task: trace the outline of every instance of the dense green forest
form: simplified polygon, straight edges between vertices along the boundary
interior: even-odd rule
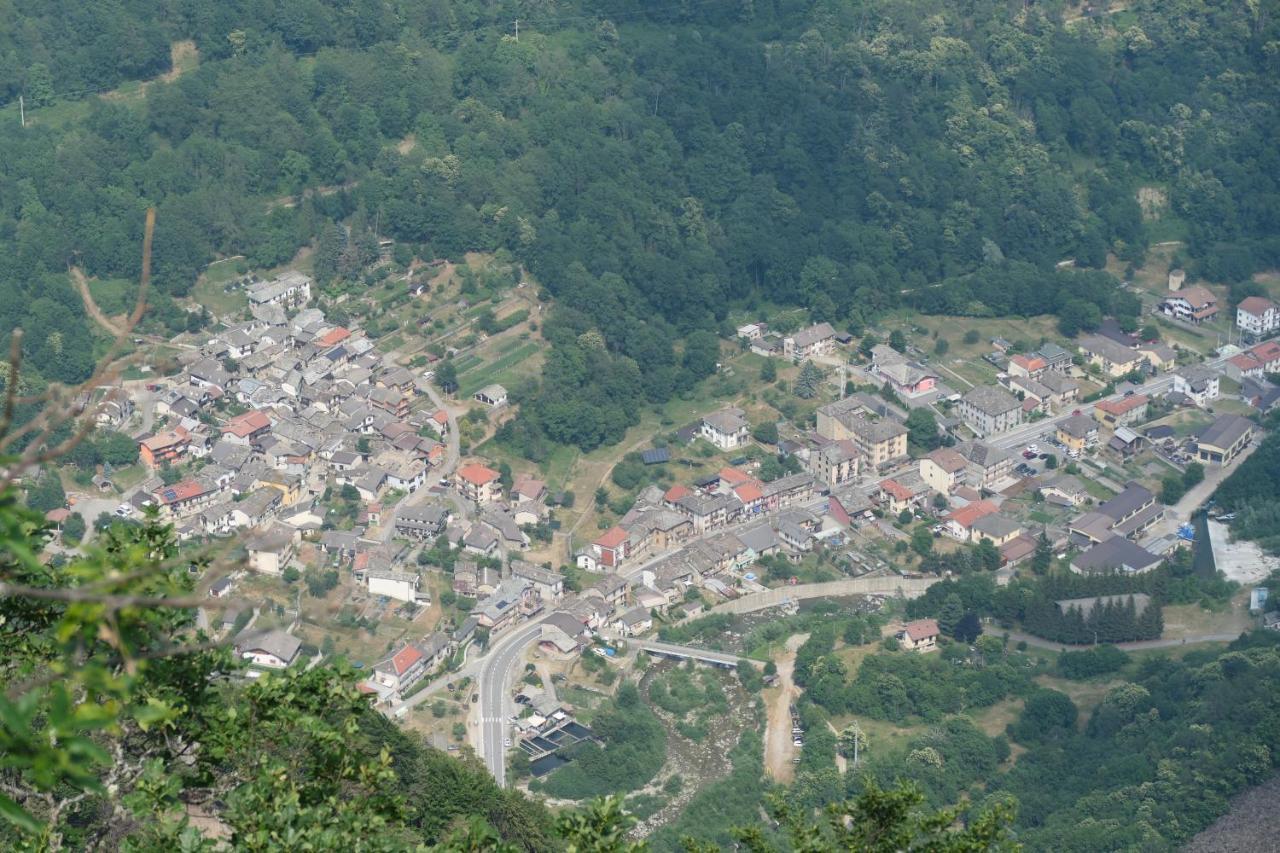
[[[1280,417],[1272,416],[1267,423],[1273,430],[1261,443],[1257,450],[1215,490],[1214,498],[1224,511],[1236,514],[1230,525],[1233,536],[1256,541],[1264,548],[1272,553],[1280,553],[1280,477],[1276,476],[1280,468],[1280,433],[1274,431],[1280,424]]]
[[[813,317],[856,328],[897,304],[953,313],[1057,313],[1066,332],[1091,326],[1106,312],[1132,318],[1137,304],[1100,271],[1053,269],[1063,257],[1096,269],[1109,251],[1138,264],[1151,237],[1134,194],[1147,185],[1168,197],[1161,224],[1186,237],[1185,259],[1196,273],[1233,284],[1280,259],[1280,153],[1268,143],[1280,131],[1275,0],[1239,9],[1215,2],[1137,3],[1109,18],[1068,22],[1060,3],[714,1],[656,5],[617,0],[547,0],[535,3],[282,0],[273,3],[131,0],[88,4],[17,2],[0,25],[0,101],[23,95],[30,126],[21,128],[13,103],[0,114],[0,233],[9,249],[0,261],[0,328],[24,327],[29,358],[51,380],[84,378],[94,355],[81,305],[61,274],[74,262],[91,275],[136,280],[143,208],[158,205],[153,323],[180,330],[189,320],[167,300],[187,294],[201,268],[216,257],[242,254],[255,267],[284,263],[301,245],[367,238],[368,222],[428,258],[503,248],[530,270],[557,305],[545,329],[555,351],[505,439],[535,458],[560,441],[591,447],[618,439],[642,406],[685,391],[709,370],[705,343],[733,307],[769,303],[804,305]],[[166,71],[171,42],[194,40],[200,66],[131,100],[88,95]]]

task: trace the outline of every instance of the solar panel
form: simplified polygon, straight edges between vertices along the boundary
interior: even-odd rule
[[[171,488],[165,489],[162,495],[166,500],[171,501],[176,500],[177,494],[175,490]]]

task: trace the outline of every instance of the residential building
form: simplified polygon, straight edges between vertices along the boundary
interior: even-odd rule
[[[503,581],[489,597],[478,603],[473,612],[479,626],[496,633],[515,623],[522,616],[532,612],[533,587],[526,582],[514,578]]]
[[[736,331],[737,337],[750,342],[758,340],[763,337],[767,330],[767,324],[758,322],[747,324],[737,327]]]
[[[292,560],[301,537],[299,531],[289,526],[277,523],[273,523],[265,527],[251,532],[243,539],[248,553],[248,563],[251,570],[264,574],[280,575]]]
[[[1115,429],[1114,433],[1108,443],[1107,448],[1125,459],[1131,458],[1141,450],[1145,440],[1143,436],[1131,428],[1122,426]]]
[[[820,436],[833,441],[852,440],[861,455],[860,466],[862,470],[877,470],[883,466],[896,462],[907,456],[907,441],[908,431],[904,425],[888,417],[873,419],[867,416],[865,406],[853,397],[820,407],[817,414],[817,431]]]
[[[286,668],[298,658],[303,641],[282,630],[275,629],[261,633],[257,633],[236,640],[235,649],[241,658],[257,666],[279,669]]]
[[[178,459],[186,453],[191,441],[191,433],[180,425],[175,428],[158,433],[140,442],[140,456],[143,463],[150,468],[155,468]]]
[[[961,399],[958,409],[961,418],[979,435],[989,435],[1006,431],[1022,423],[1023,411],[1021,402],[1009,392],[994,386],[977,386],[966,393]]]
[[[1079,400],[1080,383],[1076,380],[1067,376],[1063,373],[1050,369],[1041,374],[1037,381],[1048,390],[1050,395],[1048,401],[1050,409],[1055,411],[1074,403]]]
[[[980,542],[985,539],[990,541],[997,547],[1001,547],[1019,536],[1022,532],[1022,526],[1016,521],[999,513],[991,513],[978,518],[971,526],[971,541]]]
[[[809,450],[805,462],[806,469],[820,482],[829,488],[858,477],[861,455],[856,445],[849,438],[839,441],[828,442],[819,447]]]
[[[919,459],[919,472],[922,479],[931,489],[948,496],[954,487],[965,483],[968,462],[963,455],[951,448],[939,448]]]
[[[449,511],[441,505],[425,505],[421,506],[402,508],[396,516],[394,523],[395,535],[417,541],[433,540],[443,532],[450,517]]]
[[[1269,299],[1259,296],[1251,296],[1242,300],[1237,306],[1236,324],[1240,330],[1255,338],[1265,337],[1280,330],[1280,306]]]
[[[401,695],[447,659],[452,650],[452,641],[443,633],[436,633],[416,643],[407,643],[384,660],[374,665],[372,678],[377,683],[389,688],[395,693]]]
[[[1137,574],[1149,571],[1160,565],[1163,559],[1123,537],[1114,537],[1091,547],[1077,555],[1071,560],[1070,567],[1072,571],[1081,574],[1103,574],[1113,572],[1125,574]]]
[[[589,553],[579,554],[578,566],[592,570],[606,571],[619,567],[629,556],[629,539],[627,531],[618,526],[614,526],[603,533],[590,544]]]
[[[289,271],[268,282],[260,282],[251,286],[248,290],[248,298],[251,306],[281,305],[287,308],[296,308],[309,302],[311,295],[311,279],[298,271]]]
[[[795,360],[801,360],[827,354],[833,349],[835,341],[835,331],[829,323],[823,322],[809,327],[783,339],[783,353],[785,357]]]
[[[1158,341],[1139,343],[1134,349],[1145,358],[1153,372],[1166,372],[1175,368],[1177,360],[1177,351],[1171,345]]]
[[[950,536],[963,542],[979,540],[975,538],[973,524],[983,517],[998,512],[998,507],[990,501],[978,500],[952,511],[944,518],[943,525],[944,532]]]
[[[491,384],[482,388],[473,395],[475,400],[488,406],[496,408],[505,405],[508,401],[508,393],[506,388],[499,384]]]
[[[231,444],[246,445],[251,445],[271,431],[272,421],[265,411],[253,410],[231,418],[221,429],[223,440]]]
[[[1150,398],[1142,394],[1134,394],[1119,399],[1099,401],[1095,406],[1093,414],[1095,419],[1104,426],[1113,430],[1117,427],[1134,425],[1146,418]]]
[[[1035,355],[1044,360],[1048,371],[1053,372],[1064,373],[1069,370],[1072,364],[1072,356],[1070,352],[1057,344],[1050,342],[1046,342]]]
[[[901,646],[907,650],[920,651],[928,651],[937,647],[937,643],[940,633],[936,619],[922,619],[907,623],[896,635]]]
[[[1160,305],[1160,310],[1167,315],[1179,320],[1197,325],[1213,318],[1219,311],[1217,297],[1208,289],[1202,286],[1191,286],[1167,293]]]
[[[1057,426],[1056,433],[1056,438],[1066,449],[1069,456],[1075,458],[1097,445],[1099,434],[1099,426],[1096,420],[1086,415],[1081,414],[1068,417]]]
[[[1245,378],[1241,384],[1240,398],[1252,407],[1265,414],[1280,405],[1280,386],[1275,385],[1265,379]]]
[[[914,363],[892,348],[884,345],[876,345],[872,351],[872,360],[871,373],[888,383],[898,394],[908,397],[919,396],[934,390],[938,377]]]
[[[1041,485],[1039,490],[1047,503],[1068,507],[1075,507],[1085,502],[1090,496],[1082,481],[1074,475],[1068,474],[1062,474]]]
[[[702,418],[699,434],[720,450],[732,450],[744,445],[750,440],[750,427],[743,410],[735,407],[728,407],[707,415]]]
[[[501,499],[500,473],[476,462],[461,467],[455,474],[455,484],[464,498],[479,504],[493,503]]]
[[[1203,463],[1218,465],[1227,465],[1248,446],[1252,438],[1254,427],[1254,422],[1238,415],[1227,414],[1220,416],[1197,437],[1197,459]]]
[[[1110,378],[1120,378],[1133,371],[1141,369],[1146,360],[1140,353],[1129,347],[1101,335],[1091,335],[1080,339],[1078,346],[1080,351],[1088,362],[1101,368],[1104,374]]]
[[[218,494],[217,488],[200,479],[187,479],[169,486],[161,486],[153,494],[162,518],[169,519],[176,517],[184,517],[207,507],[213,503]]]
[[[1011,358],[1007,367],[1007,373],[1012,376],[1036,379],[1049,369],[1047,361],[1037,354],[1016,354]]]
[[[419,591],[420,580],[418,573],[397,571],[389,568],[369,568],[364,572],[367,590],[370,596],[380,596],[404,602],[429,603],[429,593]]]
[[[994,490],[999,482],[1012,476],[1016,463],[1015,455],[1010,452],[975,440],[958,443],[954,449],[969,462],[966,484],[978,489]]]
[[[1215,371],[1202,365],[1193,365],[1181,369],[1174,374],[1172,387],[1174,392],[1183,394],[1194,401],[1196,405],[1203,408],[1210,402],[1218,398],[1220,391],[1220,375]]]
[[[632,637],[640,635],[651,629],[653,625],[652,617],[647,609],[641,606],[636,606],[620,615],[613,623],[612,628],[622,637]]]
[[[512,560],[510,566],[511,576],[531,584],[535,592],[544,603],[553,603],[559,601],[564,593],[564,577],[559,573],[522,560]]]

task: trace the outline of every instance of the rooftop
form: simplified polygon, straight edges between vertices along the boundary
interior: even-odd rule
[[[1019,400],[1003,389],[995,386],[977,386],[966,393],[963,397],[963,401],[986,415],[995,416],[1020,408],[1021,404]]]
[[[1227,414],[1220,416],[1200,434],[1197,440],[1199,444],[1223,448],[1229,448],[1250,432],[1253,428],[1253,422],[1241,416],[1232,414]]]

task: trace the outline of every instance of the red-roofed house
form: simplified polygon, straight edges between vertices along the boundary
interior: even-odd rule
[[[1280,372],[1280,342],[1270,340],[1259,344],[1250,349],[1249,353],[1264,365],[1264,372],[1271,373]]]
[[[731,488],[743,483],[750,482],[752,479],[749,475],[735,468],[729,467],[723,467],[718,473],[720,483]]]
[[[674,507],[680,499],[692,494],[691,490],[687,487],[681,484],[674,484],[668,489],[664,495],[664,502],[669,506]]]
[[[181,457],[189,448],[191,441],[190,433],[184,428],[179,426],[173,429],[156,434],[140,442],[140,457],[146,466],[153,468]]]
[[[443,634],[436,634],[418,643],[410,643],[403,646],[389,657],[373,666],[372,680],[401,694],[424,677],[447,657],[452,645]]]
[[[351,336],[351,332],[347,329],[343,327],[335,327],[314,341],[317,347],[321,349],[325,349],[337,345]]]
[[[905,509],[909,509],[924,493],[918,494],[910,488],[892,479],[885,479],[879,485],[878,498],[891,514],[896,515],[900,513]]]
[[[996,513],[999,507],[987,500],[977,500],[949,513],[944,522],[944,532],[961,541],[969,541],[971,537],[973,524],[983,517]]]
[[[1209,290],[1202,286],[1191,286],[1167,294],[1160,306],[1161,311],[1183,321],[1198,324],[1210,319],[1218,313],[1217,297]]]
[[[1118,399],[1100,401],[1095,405],[1094,416],[1098,422],[1112,429],[1137,423],[1146,417],[1149,399],[1146,395],[1136,394]]]
[[[618,567],[629,555],[629,549],[628,544],[629,536],[626,530],[618,526],[614,526],[602,534],[592,543],[589,556],[593,557],[597,567],[605,570]]]
[[[761,511],[764,504],[764,491],[761,485],[752,479],[733,487],[733,492],[742,503],[745,512],[751,514]]]
[[[1255,337],[1261,337],[1280,330],[1280,307],[1270,300],[1260,296],[1250,296],[1241,301],[1237,307],[1237,326],[1243,331]]]
[[[1263,364],[1251,354],[1246,352],[1231,357],[1224,365],[1224,373],[1229,377],[1239,382],[1246,378],[1261,378],[1265,372]]]
[[[1008,366],[1008,373],[1012,376],[1018,376],[1030,378],[1038,378],[1048,367],[1046,360],[1038,355],[1031,355],[1019,354],[1012,357]]]
[[[461,494],[467,499],[482,504],[495,502],[501,498],[500,473],[478,463],[471,463],[460,468],[455,475],[455,482]]]
[[[448,430],[448,414],[445,410],[441,409],[434,412],[428,420],[428,425],[432,427],[439,435],[444,435]]]
[[[57,525],[61,525],[72,514],[69,509],[60,507],[52,509],[45,513],[45,519],[51,523]]]
[[[938,637],[940,632],[936,620],[930,619],[923,619],[907,623],[897,634],[897,638],[903,647],[909,650],[926,651],[936,648]]]
[[[271,421],[268,415],[260,410],[253,410],[231,418],[222,428],[223,439],[232,444],[249,445],[257,438],[267,433],[271,427]]]
[[[217,494],[216,490],[196,480],[189,479],[167,486],[163,486],[152,492],[159,506],[162,517],[185,514],[197,510],[210,503]]]

